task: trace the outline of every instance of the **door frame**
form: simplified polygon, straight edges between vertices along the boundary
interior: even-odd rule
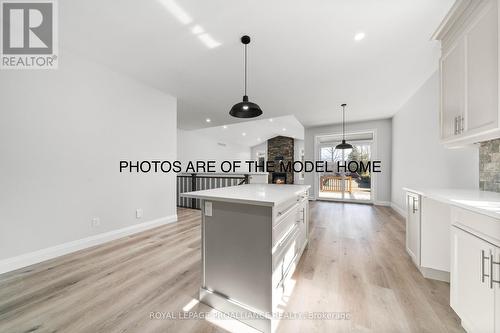
[[[329,198],[319,198],[319,179],[318,174],[316,171],[313,173],[314,181],[313,179],[314,191],[314,200],[327,201],[341,202],[367,204],[373,204],[377,202],[378,174],[372,172],[371,177],[371,191],[370,200],[341,199]],[[371,148],[371,152],[370,160],[378,160],[377,143],[377,129],[365,129],[367,130],[348,131],[345,135],[354,134],[372,133]],[[341,132],[331,132],[327,133],[316,134],[314,137],[314,162],[320,161],[320,151],[319,149],[321,145],[318,141],[320,137],[336,135],[341,135]],[[369,142],[371,140],[364,140],[365,142]]]

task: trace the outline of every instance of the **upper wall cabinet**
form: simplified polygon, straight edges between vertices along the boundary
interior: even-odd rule
[[[439,40],[443,49],[440,61],[440,109],[441,137],[442,143],[449,147],[458,147],[496,138],[500,138],[499,79],[499,26],[498,22],[499,12],[498,0],[458,0],[443,21],[434,35],[434,39]]]

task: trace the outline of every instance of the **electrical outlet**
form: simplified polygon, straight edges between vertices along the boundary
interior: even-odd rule
[[[137,209],[136,210],[136,218],[139,219],[143,217],[143,209],[141,208]]]
[[[93,219],[92,217],[91,226],[95,228],[96,227],[100,226],[100,218],[98,217],[94,217]]]

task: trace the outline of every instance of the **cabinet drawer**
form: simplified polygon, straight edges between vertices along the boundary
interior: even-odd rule
[[[479,237],[495,245],[500,246],[500,220],[481,214],[457,207],[452,207],[451,211],[452,223],[453,225],[477,235]]]
[[[276,247],[272,257],[273,267],[272,282],[273,288],[277,287],[279,283],[283,280],[283,276],[287,271],[291,263],[295,257],[297,253],[296,248],[296,244],[300,231],[298,226],[296,225],[287,235]]]
[[[295,248],[295,243],[300,231],[298,226],[294,224],[294,226],[286,236],[286,237],[277,244],[274,249],[273,254],[273,268],[277,267],[284,259],[284,258],[290,250],[290,248]],[[294,254],[296,252],[293,250]]]
[[[297,222],[298,218],[298,204],[295,204],[284,213],[276,222],[273,227],[272,233],[273,247],[278,242],[282,241],[282,239],[291,229]]]
[[[278,287],[279,283],[282,281],[283,273],[283,260],[281,260],[274,269],[273,271],[272,278],[272,287],[274,288]]]
[[[274,209],[273,216],[274,220],[274,224],[277,224],[280,219],[288,212],[288,210],[298,203],[300,203],[308,200],[308,191],[305,191],[288,200],[277,205]]]
[[[289,211],[296,207],[297,203],[299,202],[299,198],[293,198],[276,206],[273,213],[273,226],[277,225],[283,217],[287,215]]]

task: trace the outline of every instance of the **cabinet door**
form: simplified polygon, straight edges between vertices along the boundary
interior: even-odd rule
[[[495,294],[494,290],[495,286],[491,288],[490,283],[490,279],[484,275],[490,275],[490,254],[494,255],[495,249],[492,245],[479,238],[456,227],[452,227],[452,260],[451,264],[450,301],[452,307],[461,318],[463,327],[469,332],[494,332],[494,300]]]
[[[465,107],[465,40],[462,38],[446,53],[443,56],[441,60],[441,132],[442,140],[456,135],[456,126],[455,118],[464,115]]]
[[[450,272],[450,235],[451,213],[450,205],[426,197],[422,197],[421,212],[421,241],[420,262],[422,267],[429,268],[446,272]]]
[[[482,8],[476,19],[472,24],[470,30],[466,33],[467,43],[467,112],[466,116],[467,128],[467,133],[471,134],[496,127],[498,120],[498,48],[498,31],[497,18],[498,14],[495,1],[490,0],[485,8]]]
[[[500,283],[495,283],[494,286],[495,292],[494,290],[495,298],[495,311],[494,315],[495,319],[495,325],[494,323],[495,329],[495,333],[500,333]],[[494,269],[493,277],[495,280],[500,281],[500,269],[499,265],[494,265],[493,271]],[[500,248],[496,247],[495,246],[495,251],[494,256],[496,262],[500,262]]]
[[[406,247],[407,251],[416,265],[420,267],[420,218],[419,195],[407,193],[407,208],[406,231]]]

